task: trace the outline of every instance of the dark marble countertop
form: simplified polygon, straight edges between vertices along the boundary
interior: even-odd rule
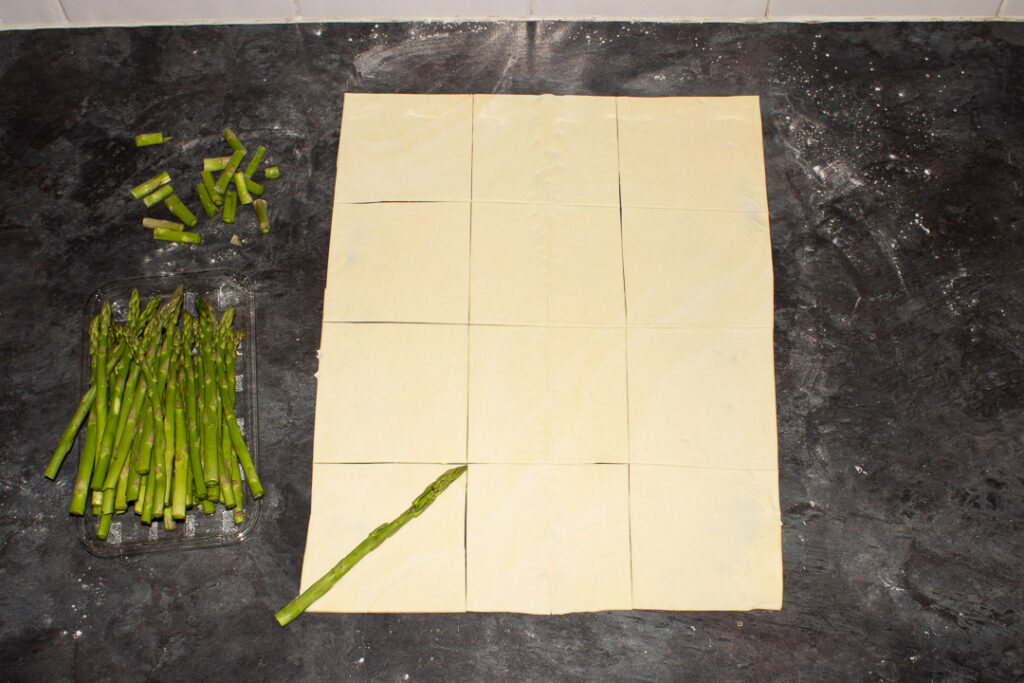
[[[1024,675],[1024,390],[1024,23],[831,24],[498,23],[330,24],[87,29],[0,33],[0,444],[0,680],[249,679],[499,680],[630,679],[826,680],[1019,678]],[[341,105],[345,91],[761,96],[775,277],[775,338],[785,594],[780,612],[720,613],[619,612],[547,617],[499,614],[427,615],[306,615],[282,630],[272,616],[297,590],[308,515],[316,368]],[[215,268],[244,270],[256,282],[262,470],[268,493],[257,532],[239,546],[117,559],[94,558],[78,543],[79,527],[65,512],[73,474],[67,464],[56,485],[41,476],[50,452],[77,399],[83,304],[92,291],[111,279]],[[198,249],[159,245],[140,232],[141,208],[124,191],[158,163],[173,173],[186,171],[182,147],[138,153],[129,138],[141,130],[173,130],[189,145],[212,145],[225,123],[267,144],[284,175],[273,189],[273,232],[265,238],[239,223],[240,247],[219,231]]]

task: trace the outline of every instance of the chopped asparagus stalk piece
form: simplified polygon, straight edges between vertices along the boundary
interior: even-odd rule
[[[219,207],[223,204],[223,197],[221,193],[217,192],[211,171],[205,170],[201,172],[201,176],[203,184],[206,188],[214,204]]]
[[[242,243],[240,239],[237,234],[233,234],[231,238],[230,239],[230,243],[236,246],[241,246]]]
[[[196,186],[196,191],[204,211],[208,217],[214,216],[218,210],[211,197],[206,186],[202,182]]]
[[[160,144],[168,141],[172,139],[170,136],[164,136],[162,132],[156,132],[154,133],[146,133],[137,135],[135,139],[135,143],[137,147],[141,147]]]
[[[224,168],[215,185],[216,190],[221,193],[225,192],[230,181],[245,155],[245,151],[236,151],[230,159],[228,165]]]
[[[264,172],[265,178],[270,179],[275,179],[279,177],[280,173],[278,166],[271,166],[266,168]]]
[[[143,183],[131,189],[130,192],[134,198],[139,199],[152,192],[161,186],[170,183],[171,179],[167,171],[157,175]]]
[[[176,194],[171,194],[165,201],[165,206],[189,228],[193,227],[197,224],[198,219],[182,202]]]
[[[143,227],[156,229],[159,228],[173,230],[183,230],[185,226],[182,223],[166,220],[147,217],[142,219],[142,223]]]
[[[265,200],[261,199],[257,199],[253,203],[258,219],[260,232],[265,234],[270,232],[270,226],[267,214],[267,204]]]
[[[233,224],[235,220],[235,216],[237,207],[237,194],[233,191],[228,191],[225,195],[224,205],[222,215],[222,221],[226,224]]]
[[[244,155],[247,151],[235,134],[230,128],[225,128],[222,133],[224,138],[235,153],[240,152]]]
[[[260,145],[255,152],[253,157],[245,169],[244,174],[249,177],[253,176],[257,170],[266,152],[266,148],[262,145]]]
[[[166,241],[170,241],[180,243],[185,243],[202,244],[202,236],[198,233],[162,228],[155,228],[153,232],[154,239]]]
[[[146,208],[151,207],[156,204],[165,199],[169,196],[174,193],[173,187],[169,184],[161,187],[142,198]]]
[[[314,602],[325,594],[354,566],[364,557],[379,546],[407,523],[424,512],[436,499],[443,492],[468,469],[463,465],[448,470],[441,475],[413,502],[411,506],[395,519],[376,528],[358,545],[322,577],[301,594],[276,613],[275,617],[281,626],[285,626],[301,614]]]
[[[221,171],[225,169],[230,161],[231,156],[223,156],[219,157],[203,158],[203,171]]]
[[[254,181],[248,176],[244,176],[244,181],[248,191],[252,196],[257,197],[262,195],[264,191],[264,186]]]
[[[245,176],[240,172],[236,172],[233,176],[234,183],[236,187],[240,203],[244,205],[247,204],[251,204],[253,200],[245,182]]]

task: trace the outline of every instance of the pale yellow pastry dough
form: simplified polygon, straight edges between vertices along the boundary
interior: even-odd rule
[[[305,588],[381,523],[394,519],[446,466],[469,461],[469,470],[420,517],[371,554],[312,608],[316,611],[506,611],[544,614],[629,608],[682,610],[779,609],[782,593],[772,333],[772,273],[758,98],[596,98],[533,96],[470,96],[346,95],[324,309],[315,425],[313,498],[302,583]]]
[[[467,608],[471,611],[511,611],[543,614],[630,608],[630,589],[628,506],[629,486],[627,465],[492,465],[470,465],[467,511]]]
[[[323,325],[317,381],[317,398],[314,434],[314,462],[386,462],[451,463],[466,462],[467,331],[465,326],[425,324],[329,323]]]
[[[464,525],[466,478],[463,474],[428,509],[363,559],[309,610],[316,612],[459,612],[465,610],[465,580]],[[397,518],[447,466],[426,464],[314,464],[310,519],[300,589],[305,589],[329,570],[378,526]]]
[[[562,97],[551,95],[478,95],[474,97],[473,160],[473,201],[540,203],[545,204],[618,206],[618,171],[615,100],[608,97]]]
[[[633,604],[636,609],[717,610],[780,609],[782,597],[781,530],[776,471],[744,471],[640,465],[630,465]]]
[[[468,203],[380,203],[376,204],[339,204],[335,206],[329,255],[323,319],[330,321],[467,322],[469,301],[469,256],[470,212]]]
[[[628,321],[631,326],[727,327],[771,327],[773,312],[773,288],[770,240],[767,215],[712,211],[624,208],[622,217]]]
[[[619,211],[610,207],[552,206],[521,204],[474,204],[472,215],[470,309],[470,321],[476,323],[490,323],[580,325],[623,325],[625,320]]]
[[[516,463],[570,462],[575,463],[627,463],[626,381],[625,329],[474,326],[470,331],[469,433],[468,454],[469,462]]]
[[[467,473],[466,581],[467,609],[471,611],[508,611],[545,614],[550,612],[550,580],[547,574],[547,509],[546,469],[542,466],[508,465],[471,465]]]
[[[335,195],[335,202],[415,201],[466,201],[470,200],[472,139],[472,95],[438,95],[362,94],[346,93],[344,100]]]
[[[620,174],[623,206],[719,210],[767,213],[767,204],[758,97],[717,97],[713,98],[618,98]]]
[[[711,328],[707,329],[629,329],[628,334],[628,375],[630,463],[678,465],[717,468],[774,470],[777,466],[777,446],[774,391],[772,330],[753,328],[744,329]]]

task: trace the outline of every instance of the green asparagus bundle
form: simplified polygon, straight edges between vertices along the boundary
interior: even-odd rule
[[[90,383],[51,458],[44,475],[54,480],[83,423],[86,429],[69,511],[74,515],[84,515],[87,504],[99,519],[97,538],[106,539],[113,515],[125,513],[130,505],[145,525],[160,520],[170,530],[193,507],[200,506],[207,515],[215,511],[217,502],[234,511],[235,524],[244,522],[243,478],[254,499],[263,496],[263,489],[235,413],[235,363],[243,332],[233,328],[234,308],[228,308],[218,319],[210,303],[198,299],[195,314],[185,311],[182,286],[165,301],[155,296],[142,308],[138,291],[133,289],[124,322],[114,321],[110,303],[106,301],[89,327]]]

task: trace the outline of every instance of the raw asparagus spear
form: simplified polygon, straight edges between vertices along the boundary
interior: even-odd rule
[[[80,458],[72,495],[69,512],[74,515],[83,515],[89,491],[89,485],[98,442],[98,408],[94,399],[93,407],[88,414],[86,425],[87,431]],[[98,388],[97,378],[99,325],[101,315],[97,315],[91,322],[89,335],[90,353],[90,366],[91,370],[90,385]]]
[[[128,372],[128,364],[120,364],[111,379],[109,400],[110,404],[105,428],[101,433],[101,441],[97,457],[94,463],[94,470],[90,488],[94,490],[102,490],[102,486],[113,452],[115,438],[120,417],[123,393]]]
[[[407,523],[419,515],[435,501],[437,497],[467,470],[467,466],[463,465],[449,469],[441,475],[417,497],[409,508],[392,521],[381,525],[371,532],[367,538],[358,545],[326,574],[274,615],[281,626],[285,626],[297,617],[314,602],[321,597],[356,564],[366,555],[375,549]]]
[[[172,518],[180,520],[185,518],[187,484],[188,486],[188,470],[187,465],[188,451],[185,416],[184,401],[181,395],[186,381],[183,368],[179,363],[176,386],[180,389],[174,393],[174,423],[175,429],[174,442],[175,446],[173,464],[172,507]]]
[[[264,492],[249,451],[241,434],[237,422],[237,417],[234,411],[234,376],[228,377],[222,372],[218,385],[219,397],[224,416],[224,426],[228,431],[230,442],[241,465],[254,498],[260,498]],[[229,309],[223,316],[219,341],[214,350],[215,357],[224,358],[229,354],[234,355],[240,338],[231,332],[230,326],[233,310]]]
[[[91,409],[98,389],[92,385],[82,398],[78,407],[70,422],[66,428],[54,452],[50,462],[45,472],[45,477],[54,480],[68,452],[73,444],[76,435],[82,423]]]
[[[190,465],[189,470],[196,496],[201,500],[206,498],[206,486],[203,473],[202,456],[200,448],[199,415],[197,408],[196,367],[192,354],[192,350],[195,345],[196,331],[196,319],[191,316],[186,315],[183,324],[184,349],[182,361],[185,373],[184,393],[185,407],[187,446]]]
[[[96,376],[97,394],[96,399],[98,435],[103,435],[106,426],[108,406],[108,380],[106,366],[107,354],[111,316],[111,308],[109,302],[105,302],[100,313],[96,355]]]
[[[213,333],[212,311],[207,302],[200,300],[195,303],[199,313],[198,344],[200,355],[198,359],[201,363],[202,381],[200,401],[201,439],[205,480],[208,490],[219,485],[218,432],[219,415],[216,384],[216,372],[212,355]]]

